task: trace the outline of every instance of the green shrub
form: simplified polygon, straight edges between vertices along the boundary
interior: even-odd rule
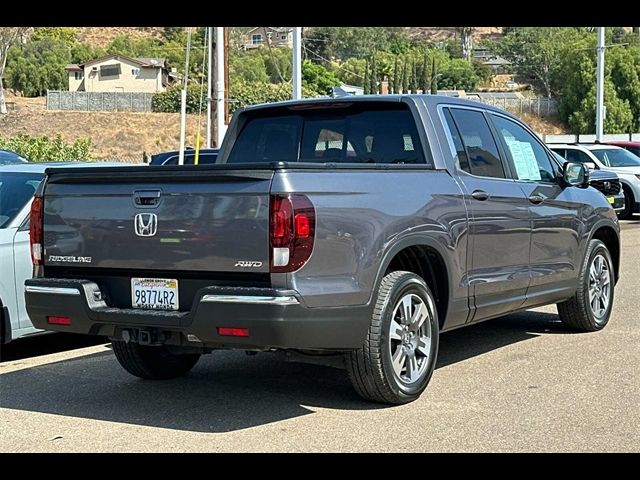
[[[152,101],[152,112],[167,112],[171,113],[180,112],[181,108],[181,85],[176,85],[164,92],[154,94]],[[188,86],[187,91],[187,98],[186,107],[187,113],[198,113],[200,105],[200,96],[201,88],[199,84],[193,84]],[[206,89],[203,92],[204,97],[202,103],[203,112],[206,110]]]
[[[46,136],[41,136],[33,137],[23,134],[19,134],[10,138],[0,137],[0,147],[15,152],[31,161],[37,162],[48,161],[82,161],[91,160],[90,149],[91,140],[88,138],[81,138],[77,139],[72,143],[65,142],[59,134],[52,139]]]

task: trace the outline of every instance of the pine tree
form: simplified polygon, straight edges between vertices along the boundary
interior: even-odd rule
[[[422,69],[419,84],[419,89],[421,89],[423,94],[427,94],[430,89],[431,80],[431,76],[429,70],[429,63],[428,54],[425,52],[422,65]]]
[[[437,68],[435,56],[432,58],[431,79],[431,94],[436,95],[437,93],[438,88],[437,83]]]
[[[394,64],[393,76],[390,83],[390,89],[392,94],[398,93],[399,66],[398,57],[396,56]]]
[[[402,88],[402,93],[409,93],[409,79],[410,81],[409,64],[408,59],[405,58],[404,61],[403,79]]]
[[[371,66],[370,82],[371,84],[370,89],[370,93],[375,94],[379,93],[378,85],[377,68],[375,59],[375,55],[376,54],[372,55]]]
[[[411,93],[416,94],[417,94],[417,73],[416,64],[415,60],[412,61],[411,80],[410,84],[411,92]]]
[[[363,87],[364,91],[362,92],[366,95],[371,93],[370,90],[370,80],[369,67],[369,63],[367,59],[365,62],[364,76]]]

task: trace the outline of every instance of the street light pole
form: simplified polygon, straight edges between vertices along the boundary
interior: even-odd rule
[[[604,129],[603,130],[604,118],[606,114],[604,103],[604,73],[605,51],[605,27],[598,27],[597,36],[598,34],[597,57],[597,80],[596,103],[596,141],[600,142],[603,141]]]

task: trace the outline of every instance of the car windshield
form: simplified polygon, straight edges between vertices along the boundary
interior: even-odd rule
[[[5,164],[27,163],[27,160],[13,152],[5,150],[0,150],[0,165]]]
[[[590,151],[606,166],[613,167],[640,167],[640,158],[628,151],[621,148],[610,149],[599,149]]]
[[[30,173],[0,172],[0,228],[6,228],[32,197],[43,177],[43,173]]]

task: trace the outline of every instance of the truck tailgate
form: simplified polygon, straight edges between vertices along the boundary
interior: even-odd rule
[[[262,273],[269,271],[269,194],[273,170],[209,169],[205,167],[142,167],[88,168],[71,174],[62,170],[49,170],[44,190],[44,266],[56,266],[124,269]]]

